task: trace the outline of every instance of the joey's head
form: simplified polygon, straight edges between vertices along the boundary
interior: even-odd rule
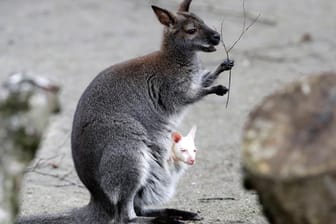
[[[176,14],[164,9],[152,5],[153,10],[161,24],[165,26],[163,45],[163,48],[178,49],[181,51],[188,52],[200,51],[207,52],[212,52],[216,50],[215,46],[219,44],[220,40],[220,34],[206,25],[204,21],[199,17],[193,13],[189,12],[191,0],[184,0],[181,4]]]
[[[196,154],[197,150],[195,146],[194,140],[196,131],[196,126],[194,126],[190,131],[187,136],[183,137],[180,133],[174,132],[172,134],[173,144],[172,151],[174,160],[179,161],[180,161],[189,165],[194,165],[196,160]]]

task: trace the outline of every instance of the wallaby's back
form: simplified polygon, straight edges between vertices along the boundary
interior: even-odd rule
[[[192,79],[190,70],[198,68],[189,67],[185,68],[172,63],[167,56],[160,52],[155,53],[119,64],[113,66],[105,70],[97,76],[85,91],[80,100],[75,114],[72,135],[72,144],[73,156],[78,174],[84,183],[94,195],[105,195],[99,188],[99,181],[96,177],[100,175],[101,170],[97,169],[106,146],[111,146],[118,143],[127,148],[130,141],[138,141],[147,144],[152,144],[161,145],[164,137],[170,137],[169,133],[175,128],[172,118],[180,109],[179,95],[190,87]],[[168,153],[164,152],[159,159],[163,161]],[[119,145],[109,150],[122,150]],[[149,154],[144,156],[158,156],[153,152],[148,152]],[[103,147],[96,147],[101,144]]]

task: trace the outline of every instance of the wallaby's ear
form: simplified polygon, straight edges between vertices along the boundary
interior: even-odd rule
[[[197,131],[197,127],[195,124],[191,129],[188,134],[188,136],[191,136],[194,140],[196,132]]]
[[[176,19],[175,15],[170,12],[166,10],[153,5],[152,4],[152,8],[157,17],[161,24],[162,24],[168,27],[175,24],[176,23]]]
[[[181,134],[180,134],[177,132],[173,132],[172,135],[173,140],[176,144],[177,143],[181,140],[182,137]]]
[[[193,0],[183,0],[183,2],[181,3],[178,11],[181,12],[188,12],[190,7],[191,1]]]

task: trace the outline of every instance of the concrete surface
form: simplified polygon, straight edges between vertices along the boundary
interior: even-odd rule
[[[70,142],[69,138],[74,110],[81,93],[97,73],[111,64],[156,50],[159,46],[162,28],[151,11],[150,4],[155,4],[172,10],[177,8],[178,0],[165,1],[161,0],[85,0],[79,1],[57,0],[0,0],[0,82],[10,73],[22,70],[52,78],[63,86],[61,97],[63,108],[62,113],[52,119],[37,159],[30,169],[25,179],[23,193],[23,214],[50,213],[81,206],[87,202],[88,194],[80,185],[73,168],[70,152]],[[267,224],[261,214],[255,195],[244,190],[241,185],[240,148],[241,131],[249,111],[267,94],[292,80],[311,74],[336,70],[336,2],[328,0],[282,0],[245,0],[249,16],[254,16],[260,13],[261,17],[238,44],[230,55],[237,61],[233,73],[231,99],[228,109],[224,108],[226,97],[211,96],[191,108],[180,130],[185,132],[194,124],[198,124],[197,143],[199,149],[197,164],[188,171],[181,181],[175,197],[167,206],[201,212],[204,220],[197,223],[252,224]],[[220,29],[220,22],[224,19],[224,40],[229,44],[237,38],[242,27],[242,2],[235,0],[194,0],[191,10],[198,14],[209,24]],[[220,45],[216,53],[202,55],[205,66],[213,69],[226,55]],[[217,82],[227,84],[227,72]]]

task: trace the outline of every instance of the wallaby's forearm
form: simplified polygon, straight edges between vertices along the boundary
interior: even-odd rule
[[[184,100],[185,105],[192,104],[196,102],[201,100],[203,98],[208,95],[213,94],[220,96],[221,96],[225,95],[228,91],[228,88],[222,85],[217,85],[210,87],[202,88],[195,94],[191,96],[187,97],[186,96],[185,102]]]
[[[214,72],[210,72],[205,74],[202,78],[201,83],[201,89],[198,90],[196,94],[192,94],[187,97],[186,96],[185,102],[186,106],[188,104],[192,104],[200,100],[204,97],[211,94],[215,94],[219,96],[223,96],[224,95],[228,92],[228,88],[222,85],[211,86],[218,77],[222,72],[227,70],[231,70],[234,65],[234,61],[225,59],[215,70]]]
[[[209,72],[202,77],[202,85],[203,87],[207,87],[211,86],[218,77],[223,71],[231,70],[234,65],[234,61],[232,60],[224,60],[213,72]]]

